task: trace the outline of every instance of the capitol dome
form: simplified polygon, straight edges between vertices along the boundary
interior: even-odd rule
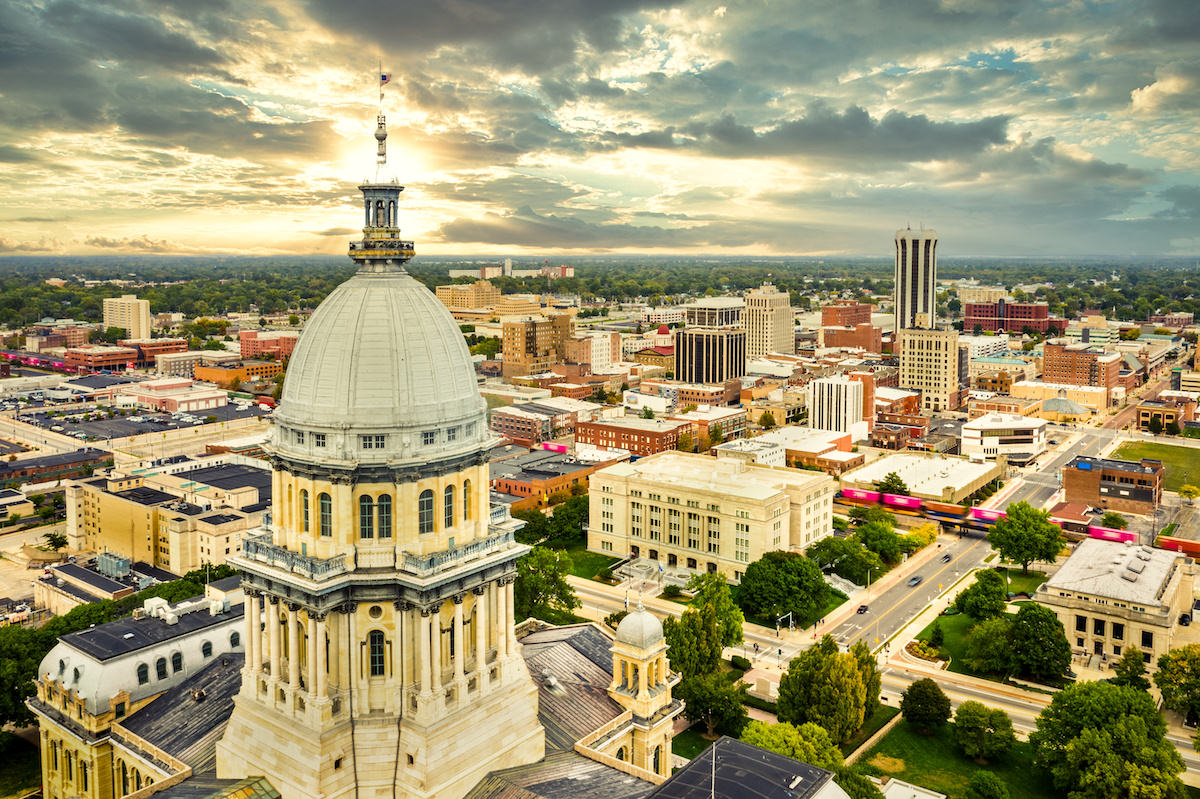
[[[295,460],[348,465],[375,462],[427,462],[478,451],[489,444],[484,402],[480,394],[471,358],[460,329],[443,304],[423,285],[403,271],[375,273],[361,271],[332,292],[312,314],[289,361],[272,442],[275,455]]]
[[[656,648],[663,642],[664,636],[662,624],[657,617],[643,608],[639,603],[638,608],[631,612],[622,619],[617,628],[615,638],[617,642],[643,650]]]

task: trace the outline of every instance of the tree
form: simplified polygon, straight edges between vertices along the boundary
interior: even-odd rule
[[[989,542],[1000,552],[1001,556],[1010,561],[1021,563],[1023,572],[1027,574],[1029,563],[1036,561],[1054,562],[1063,546],[1062,529],[1051,523],[1047,512],[1032,507],[1025,500],[1008,506],[1005,517],[997,521],[988,532]]]
[[[1165,736],[1166,724],[1149,693],[1103,681],[1075,682],[1057,693],[1039,716],[1029,741],[1033,748],[1035,765],[1049,770],[1055,787],[1062,791],[1071,791],[1070,799],[1106,799],[1110,797],[1157,797],[1181,799],[1186,795],[1176,775],[1185,768],[1179,754]]]
[[[1010,799],[1011,795],[1006,784],[991,771],[976,771],[969,780],[962,799]]]
[[[819,540],[807,549],[806,555],[813,560],[823,569],[832,567],[832,571],[842,577],[862,586],[872,579],[876,579],[883,571],[883,565],[879,556],[865,548],[855,538],[840,538],[836,536],[828,536]]]
[[[724,436],[722,428],[719,424],[713,424],[708,426],[708,437],[710,445],[714,446],[724,442]]]
[[[992,674],[1005,674],[1013,668],[1013,660],[1011,638],[1011,622],[1006,616],[1000,616],[982,621],[974,626],[967,635],[965,643],[965,658],[968,664],[974,671]]]
[[[677,450],[685,452],[691,452],[695,450],[695,443],[691,433],[684,433],[680,434],[676,446]]]
[[[719,638],[724,646],[733,646],[742,642],[744,615],[734,602],[730,588],[723,575],[717,572],[695,574],[689,581],[687,588],[695,593],[689,605],[698,608],[708,605],[713,607],[720,630]]]
[[[879,522],[885,524],[889,527],[894,528],[896,521],[895,517],[878,506],[871,505],[867,506],[857,506],[850,509],[847,514],[852,519],[860,524],[870,522]]]
[[[945,637],[943,628],[939,619],[935,619],[929,638],[929,642],[932,646],[940,649],[944,644]]]
[[[933,728],[942,726],[950,717],[950,700],[933,680],[926,678],[913,683],[903,692],[900,707],[904,719],[922,732],[929,733]]]
[[[58,532],[51,531],[44,534],[43,537],[48,548],[55,552],[60,551],[68,545],[68,539],[66,535]]]
[[[298,326],[300,322],[300,317],[296,314],[290,314],[288,318],[288,324],[291,326]]]
[[[1128,522],[1121,514],[1111,510],[1107,510],[1103,515],[1100,522],[1101,526],[1110,528],[1124,530],[1127,526]]]
[[[1012,623],[1010,636],[1014,666],[1023,674],[1039,679],[1053,679],[1061,677],[1066,671],[1070,663],[1071,651],[1061,622],[1053,611],[1046,607],[1035,603],[1023,604]]]
[[[766,409],[760,416],[758,422],[759,426],[765,429],[770,429],[776,426],[776,421],[772,412]]]
[[[640,415],[642,419],[654,419],[655,415],[654,411],[649,407],[647,407],[642,410],[641,415]]]
[[[866,642],[861,639],[850,648],[850,652],[856,659],[865,690],[864,718],[870,718],[880,706],[881,684],[882,676],[878,668],[878,662]]]
[[[743,701],[746,689],[744,684],[728,682],[721,673],[715,671],[707,674],[684,677],[675,692],[685,702],[684,715],[690,722],[706,724],[707,737],[714,738],[718,729],[727,734],[740,735],[748,717]]]
[[[796,724],[811,722],[823,727],[835,741],[844,741],[862,726],[869,704],[868,690],[874,690],[873,701],[878,701],[878,675],[873,659],[869,670],[863,666],[862,649],[841,654],[832,636],[826,635],[819,643],[794,658],[780,680],[777,713],[780,721]]]
[[[965,755],[985,764],[990,759],[1005,754],[1015,743],[1015,736],[1010,718],[1003,710],[990,708],[977,701],[967,701],[960,705],[955,714],[952,726],[955,740]]]
[[[1149,432],[1154,435],[1158,435],[1162,433],[1164,428],[1161,417],[1157,416],[1152,416],[1148,424]]]
[[[566,579],[573,565],[571,559],[565,552],[553,550],[535,545],[530,552],[518,559],[516,581],[514,587],[514,615],[518,620],[533,617],[552,622],[560,622],[571,615],[573,609],[580,606],[580,601],[575,595]]]
[[[872,521],[859,525],[854,537],[863,547],[879,556],[884,562],[893,564],[899,562],[903,553],[903,548],[900,536],[887,524],[877,521]]]
[[[1111,680],[1114,684],[1127,686],[1140,690],[1148,690],[1151,682],[1144,676],[1146,671],[1145,662],[1142,651],[1136,646],[1129,646],[1124,651],[1121,658],[1114,666],[1115,675]]]
[[[829,771],[836,771],[845,764],[840,750],[824,728],[812,723],[805,723],[797,726],[789,723],[768,724],[760,721],[750,721],[742,731],[741,740],[748,743]]]
[[[738,603],[747,615],[771,621],[791,611],[798,625],[811,618],[827,605],[831,591],[815,562],[798,553],[772,550],[747,567],[738,591]]]
[[[1200,487],[1190,484],[1185,484],[1178,489],[1178,493],[1181,498],[1187,500],[1188,504],[1193,504],[1195,499],[1200,496]]]
[[[672,669],[687,678],[712,674],[718,671],[723,648],[721,639],[722,631],[715,609],[710,603],[701,607],[686,609],[677,620],[669,616],[663,623],[664,634],[668,647],[668,657]]]
[[[882,792],[863,774],[852,767],[843,767],[835,773],[834,782],[848,795],[849,799],[884,799]]]
[[[976,572],[976,582],[958,594],[955,600],[955,608],[977,620],[982,620],[1002,615],[1007,605],[1007,597],[1004,578],[993,569],[984,569]]]
[[[1167,423],[1164,428],[1164,432],[1168,435],[1172,435],[1176,436],[1181,434],[1181,429],[1178,421],[1173,419]]]
[[[1158,670],[1154,676],[1154,681],[1161,693],[1164,707],[1186,716],[1200,716],[1200,644],[1191,644],[1171,650],[1158,658]]]
[[[886,474],[882,480],[876,482],[876,486],[879,492],[892,494],[909,495],[909,488],[905,482],[898,473],[893,471]]]

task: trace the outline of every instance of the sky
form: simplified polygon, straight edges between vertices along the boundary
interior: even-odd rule
[[[1188,256],[1200,253],[1200,8],[1198,0],[833,0],[669,3],[635,0],[5,0],[0,5],[0,254],[287,254],[344,252],[362,218],[356,185],[373,174],[379,69],[394,75],[381,104],[389,124],[387,175],[406,185],[399,222],[419,253],[528,256],[602,253],[891,256],[894,232],[908,225],[938,230],[940,256]]]

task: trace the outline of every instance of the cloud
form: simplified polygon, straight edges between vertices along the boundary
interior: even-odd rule
[[[41,155],[29,148],[15,147],[7,145],[0,145],[0,162],[11,163],[29,163],[36,162],[41,160]]]
[[[60,243],[56,240],[44,237],[37,241],[19,241],[0,237],[0,252],[11,253],[23,253],[52,252],[60,249]]]
[[[353,228],[343,227],[334,227],[319,231],[314,231],[313,235],[325,237],[342,237],[351,235],[361,232]]]
[[[85,239],[84,243],[88,246],[96,248],[125,251],[146,252],[158,252],[162,253],[186,251],[188,249],[164,240],[153,240],[144,234],[139,237],[113,238],[98,236],[92,236]]]

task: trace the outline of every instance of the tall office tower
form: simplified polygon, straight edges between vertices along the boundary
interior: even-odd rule
[[[566,345],[574,330],[574,321],[568,313],[553,313],[546,315],[540,314],[502,318],[502,373],[505,378],[534,374],[546,371],[552,364],[563,362],[566,357]]]
[[[936,317],[936,292],[937,236],[934,230],[913,230],[907,228],[897,231],[895,238],[894,302],[894,332],[913,327],[932,327]],[[919,319],[919,315],[926,315],[924,320]]]
[[[814,429],[850,432],[853,426],[863,421],[863,394],[865,386],[862,381],[843,375],[812,380],[807,387],[809,411],[809,426]]]
[[[746,344],[748,358],[761,357],[771,353],[795,353],[794,317],[790,305],[789,293],[779,291],[773,284],[766,283],[758,289],[748,292],[745,297],[744,325],[747,333]]]
[[[921,391],[921,409],[923,413],[956,409],[960,403],[960,376],[958,334],[956,330],[908,329],[899,331],[900,359],[899,388]]]
[[[713,297],[699,299],[684,306],[686,324],[690,327],[738,327],[742,325],[742,319],[745,303],[741,298],[733,297]]]
[[[414,254],[412,241],[401,240],[396,211],[402,185],[378,181],[360,186],[366,204],[363,238],[349,247],[358,272],[327,296],[308,321],[291,359],[269,446],[273,473],[273,517],[270,529],[243,541],[242,552],[228,559],[244,575],[246,656],[239,696],[215,755],[219,777],[265,776],[288,799],[462,798],[489,772],[539,761],[545,756],[545,734],[538,718],[538,693],[514,635],[514,586],[517,559],[530,550],[490,513],[487,455],[494,442],[465,341],[445,306],[403,267]],[[376,133],[382,150],[387,131],[381,114]]]
[[[742,377],[746,370],[746,332],[740,329],[728,328],[687,328],[676,332],[675,343],[675,380],[688,383],[718,383]]]
[[[134,295],[130,294],[115,298],[104,298],[103,303],[103,325],[106,330],[111,327],[122,328],[126,331],[125,339],[147,339],[151,337],[151,329],[149,300],[139,299]]]

